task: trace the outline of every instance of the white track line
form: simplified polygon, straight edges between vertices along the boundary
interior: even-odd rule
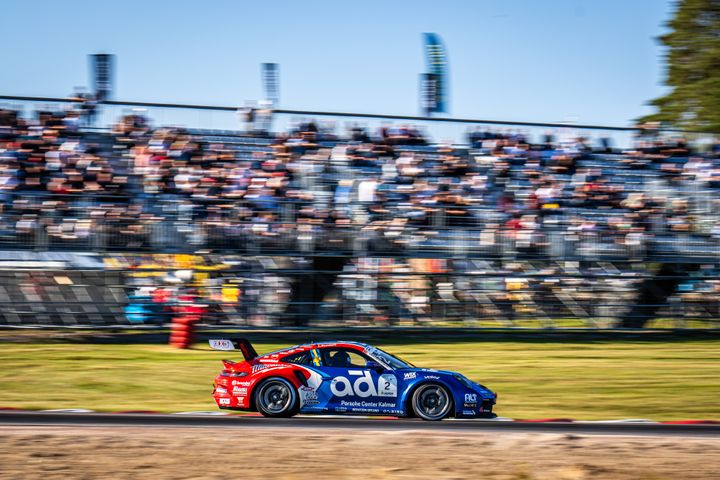
[[[53,409],[49,410],[40,410],[44,412],[63,413],[97,413],[96,411],[87,409]]]
[[[185,412],[172,412],[173,415],[199,415],[218,416],[222,416],[229,415],[229,413],[220,411],[187,411]]]

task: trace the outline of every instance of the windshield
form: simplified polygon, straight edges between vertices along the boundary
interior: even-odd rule
[[[415,368],[414,365],[388,353],[384,351],[374,347],[369,347],[366,352],[374,356],[391,367],[393,369],[398,369]]]

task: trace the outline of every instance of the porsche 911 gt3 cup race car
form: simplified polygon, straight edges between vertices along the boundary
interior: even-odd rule
[[[223,359],[224,368],[214,381],[213,397],[221,409],[257,411],[267,417],[289,417],[298,413],[309,414],[313,413],[387,415],[405,417],[418,417],[425,420],[441,420],[447,417],[470,418],[491,418],[495,416],[492,411],[497,395],[487,388],[455,372],[418,368],[407,362],[378,348],[366,344],[346,341],[314,343],[291,347],[259,356],[248,340],[213,339],[209,341],[211,347],[218,350],[240,350],[245,358],[241,363]]]

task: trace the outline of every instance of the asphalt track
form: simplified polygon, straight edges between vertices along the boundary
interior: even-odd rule
[[[720,436],[720,424],[664,424],[633,422],[536,422],[481,420],[448,420],[440,422],[429,422],[413,419],[395,419],[311,416],[282,419],[232,415],[222,416],[182,414],[101,413],[4,411],[0,415],[0,425],[25,426],[58,426],[77,427],[100,426],[141,427],[278,428],[389,430],[420,430],[450,432],[478,433],[489,432],[555,433],[579,435],[609,435],[678,436]]]

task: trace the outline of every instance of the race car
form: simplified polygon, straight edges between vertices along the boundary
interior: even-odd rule
[[[348,341],[337,341],[305,344],[259,355],[247,339],[213,339],[209,341],[211,348],[225,351],[240,350],[245,358],[241,363],[223,359],[223,370],[214,380],[212,396],[221,409],[259,412],[266,417],[290,417],[298,413],[385,415],[404,417],[416,417],[435,422],[448,417],[467,418],[491,418],[495,416],[492,410],[498,394],[456,372],[418,368],[406,361],[371,345]]]

